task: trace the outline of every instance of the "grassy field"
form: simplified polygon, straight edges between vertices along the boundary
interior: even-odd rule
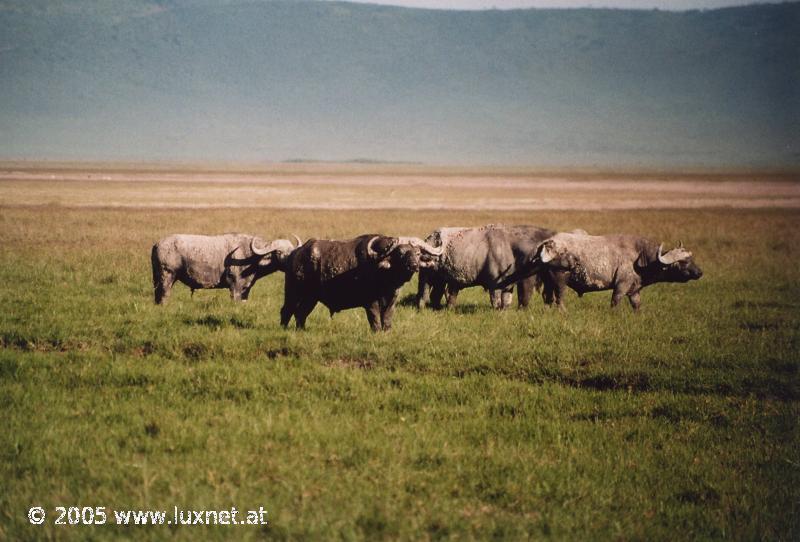
[[[79,209],[43,207],[0,207],[0,400],[6,429],[0,433],[0,538],[275,539],[477,539],[496,538],[617,539],[796,539],[800,534],[800,269],[800,210],[635,210],[616,212],[362,211],[222,209]],[[455,311],[418,312],[411,303],[417,280],[405,286],[392,333],[371,334],[362,310],[345,311],[332,319],[321,305],[312,314],[305,333],[278,327],[283,282],[280,273],[260,281],[246,304],[232,304],[226,291],[198,291],[193,298],[178,284],[167,307],[153,306],[148,249],[167,233],[245,231],[266,236],[345,237],[370,231],[423,236],[437,226],[491,223],[536,223],[559,229],[639,233],[671,243],[684,240],[706,275],[687,285],[657,285],[644,289],[642,313],[609,309],[610,293],[568,297],[566,315],[535,302],[528,311],[492,312],[484,291],[465,290]],[[270,526],[115,526],[53,525],[55,506],[166,510],[268,509]],[[26,513],[34,505],[47,510],[45,525],[30,525]]]

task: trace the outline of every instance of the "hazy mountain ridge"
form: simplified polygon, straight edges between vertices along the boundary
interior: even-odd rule
[[[125,2],[123,8],[99,1],[37,2],[0,2],[0,79],[5,90],[0,103],[0,155],[11,157],[208,160],[350,159],[356,157],[404,161],[562,165],[737,166],[800,166],[800,3],[677,13],[622,10],[535,10],[454,12],[339,3],[182,0]]]

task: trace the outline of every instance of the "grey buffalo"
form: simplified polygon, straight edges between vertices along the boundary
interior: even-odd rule
[[[151,254],[155,304],[161,304],[169,298],[174,281],[179,281],[190,287],[193,295],[195,289],[220,288],[229,288],[232,299],[246,301],[256,280],[279,269],[288,255],[295,247],[290,240],[280,239],[268,243],[256,236],[235,233],[214,236],[177,234],[163,238],[152,247]],[[301,245],[298,238],[297,246]]]
[[[577,233],[559,233],[541,244],[536,254],[525,267],[522,273],[545,269],[545,301],[563,308],[566,287],[570,287],[581,296],[587,292],[612,290],[611,307],[616,306],[625,295],[635,311],[640,308],[640,290],[651,284],[662,282],[674,282],[683,283],[701,278],[703,273],[694,261],[692,254],[681,245],[664,253],[663,245],[641,237],[628,235],[615,235],[595,236]]]
[[[431,260],[440,255],[442,250],[432,246],[417,238],[399,238],[373,234],[342,241],[332,240],[309,240],[289,256],[286,264],[285,277],[284,305],[281,310],[281,325],[287,327],[293,315],[298,329],[304,328],[307,317],[319,301],[330,310],[331,315],[346,309],[361,307],[365,309],[372,331],[387,330],[391,328],[394,309],[400,288],[421,268],[432,265]]]
[[[446,293],[448,307],[454,307],[461,289],[474,286],[481,286],[488,290],[493,308],[506,308],[511,305],[513,284],[499,286],[504,280],[516,272],[517,267],[533,255],[541,242],[555,233],[551,230],[534,226],[522,225],[514,226],[488,225],[475,228],[439,228],[426,239],[429,244],[442,247],[443,253],[436,265],[420,272],[417,300],[418,307],[422,310],[429,302],[433,307],[440,308],[442,296]],[[538,278],[527,276],[516,281],[519,307],[527,307]]]

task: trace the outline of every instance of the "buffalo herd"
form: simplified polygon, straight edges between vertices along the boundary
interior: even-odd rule
[[[563,232],[527,225],[489,225],[478,227],[441,227],[425,239],[368,234],[347,240],[265,240],[252,235],[234,234],[211,236],[178,234],[165,237],[151,248],[155,304],[165,303],[176,280],[194,289],[228,288],[234,300],[246,301],[257,279],[279,270],[285,273],[284,302],[280,312],[281,325],[286,327],[294,316],[296,328],[304,328],[306,319],[319,301],[333,314],[344,309],[364,307],[372,331],[390,330],[400,288],[419,272],[418,307],[440,307],[444,296],[448,307],[454,307],[460,289],[479,285],[489,292],[492,306],[500,310],[511,306],[513,287],[517,286],[518,306],[527,307],[534,290],[540,290],[545,303],[563,308],[567,286],[582,296],[586,292],[612,290],[611,307],[627,296],[634,311],[639,309],[641,288],[659,282],[685,282],[701,278],[702,272],[682,244],[665,252],[663,245],[639,236],[625,235],[593,236],[582,230]]]

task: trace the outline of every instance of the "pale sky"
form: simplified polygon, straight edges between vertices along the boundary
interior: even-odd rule
[[[399,6],[444,9],[485,9],[547,8],[604,7],[618,8],[657,9],[670,10],[709,9],[730,6],[760,3],[780,3],[780,0],[355,0],[361,3],[383,4]]]

